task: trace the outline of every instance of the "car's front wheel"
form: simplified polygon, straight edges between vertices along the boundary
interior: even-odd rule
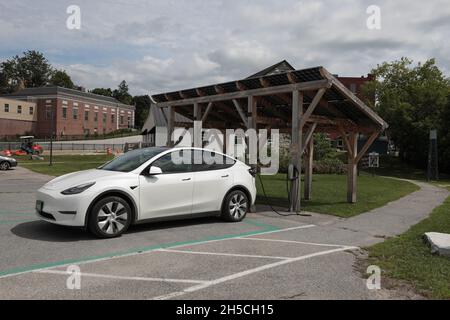
[[[112,238],[117,237],[126,231],[131,223],[132,213],[130,206],[123,198],[115,196],[110,196],[99,200],[92,208],[88,223],[88,227],[89,231],[98,237],[103,238]]]
[[[4,161],[0,163],[0,170],[9,170],[10,168],[10,163],[6,161]]]
[[[239,190],[234,190],[227,194],[224,201],[222,209],[222,214],[221,216],[224,220],[232,222],[238,222],[244,219],[246,215],[249,210],[250,205],[248,197],[243,191]]]

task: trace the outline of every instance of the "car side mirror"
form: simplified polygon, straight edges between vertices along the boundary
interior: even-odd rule
[[[151,176],[162,174],[162,172],[161,168],[155,166],[151,166],[148,172],[148,175]]]

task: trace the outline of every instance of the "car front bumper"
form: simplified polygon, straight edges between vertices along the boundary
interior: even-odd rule
[[[62,195],[60,191],[41,188],[36,192],[36,214],[40,219],[51,223],[68,226],[85,226],[85,219],[88,208],[91,201],[89,195],[83,193],[75,195]]]

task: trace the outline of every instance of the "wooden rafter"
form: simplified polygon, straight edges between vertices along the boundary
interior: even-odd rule
[[[371,134],[369,138],[366,142],[363,147],[359,152],[355,159],[355,162],[358,163],[367,151],[372,144],[377,138],[380,133],[381,132],[375,132]]]
[[[312,114],[322,98],[326,90],[325,88],[321,88],[323,89],[319,89],[308,108],[304,114],[303,114],[301,122],[301,126],[302,128],[307,121]]]

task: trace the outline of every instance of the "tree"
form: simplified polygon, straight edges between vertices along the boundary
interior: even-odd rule
[[[74,84],[71,79],[71,77],[64,71],[66,70],[55,70],[52,74],[52,75],[49,82],[51,85],[63,87],[71,89],[74,88]]]
[[[118,89],[113,90],[112,96],[121,102],[129,105],[132,103],[132,97],[129,93],[129,89],[127,84],[125,80],[124,80],[119,84]]]
[[[102,95],[103,96],[112,97],[112,90],[109,88],[96,88],[90,91],[90,92],[94,94]]]
[[[364,94],[375,94],[377,102],[372,107],[387,121],[390,126],[387,133],[399,150],[401,159],[423,168],[427,164],[428,142],[429,130],[440,127],[443,112],[446,107],[448,99],[449,82],[436,65],[434,59],[412,66],[413,61],[403,58],[397,61],[381,63],[372,72],[376,78],[364,87]]]
[[[27,88],[32,87],[38,87],[47,85],[53,72],[53,68],[43,54],[37,51],[31,50],[30,51],[24,52],[22,56],[17,55],[10,59],[5,61],[0,64],[0,83],[2,92],[13,92],[20,84]]]
[[[132,102],[135,106],[135,125],[140,128],[143,126],[148,116],[151,103],[151,99],[150,99],[149,95],[144,95],[140,96],[134,96]]]

